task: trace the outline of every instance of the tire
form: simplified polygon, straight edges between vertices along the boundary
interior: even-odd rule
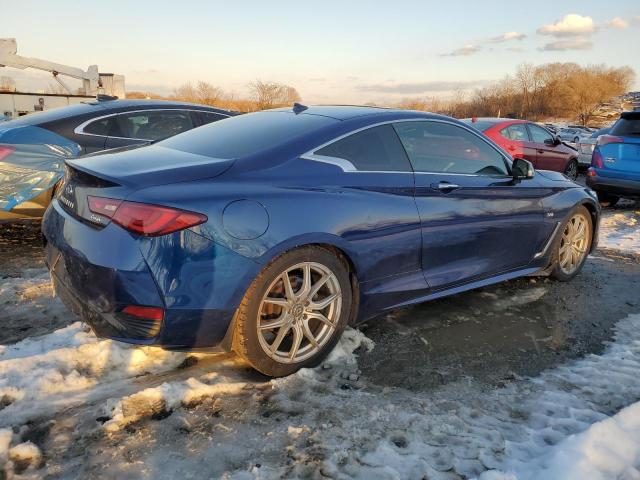
[[[568,177],[573,181],[577,180],[578,174],[578,164],[577,160],[573,159],[571,160],[570,160],[565,169],[564,174]]]
[[[593,221],[590,212],[583,206],[577,206],[570,214],[561,227],[560,234],[554,245],[554,263],[551,275],[558,280],[563,281],[568,281],[575,277],[582,269],[590,251],[593,239]],[[579,234],[583,230],[585,238],[581,238]],[[584,230],[579,226],[583,225]]]
[[[602,193],[598,193],[598,199],[600,204],[605,207],[612,207],[616,205],[620,199],[620,197],[614,195]]]
[[[233,336],[233,350],[250,364],[253,368],[266,375],[274,377],[286,376],[302,368],[317,366],[335,346],[348,323],[353,302],[351,285],[346,262],[325,248],[314,246],[307,246],[286,252],[269,263],[250,285],[236,313]],[[319,308],[326,300],[332,300],[325,307]],[[289,281],[290,289],[285,284],[285,274]],[[308,283],[303,282],[305,278],[311,279]],[[312,292],[317,286],[317,293]]]

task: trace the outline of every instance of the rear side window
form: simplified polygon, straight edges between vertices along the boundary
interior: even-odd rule
[[[164,110],[162,111],[154,111],[138,112],[118,115],[116,118],[120,128],[120,136],[126,138],[146,140],[158,140],[170,137],[194,128],[190,113],[187,111],[171,110]]]
[[[411,171],[411,166],[404,150],[392,126],[388,124],[367,129],[337,141],[314,152],[317,155],[339,158],[347,160],[352,163],[358,171],[397,171],[404,172]]]
[[[426,122],[401,122],[394,125],[399,137],[406,150],[414,170],[420,172],[451,173],[485,175],[507,175],[507,169],[504,158],[501,153],[476,135],[459,126],[446,123]]]
[[[290,112],[274,112],[260,112],[236,116],[218,122],[214,122],[172,138],[160,142],[160,146],[221,159],[232,159],[252,155],[261,151],[273,148],[313,131],[337,122],[337,120],[328,117],[306,114],[297,115]]]
[[[500,132],[502,136],[510,140],[517,141],[529,141],[529,136],[525,124],[513,124],[501,130]]]
[[[224,115],[216,113],[200,111],[198,114],[199,115],[201,120],[201,124],[203,125],[216,121],[226,118],[229,118],[225,115]]]
[[[106,118],[100,119],[90,123],[85,126],[82,131],[84,133],[101,136],[106,136],[113,135],[112,131],[115,123],[115,117],[108,117]]]
[[[611,134],[617,136],[640,136],[640,115],[636,118],[620,118],[614,125],[611,131]]]

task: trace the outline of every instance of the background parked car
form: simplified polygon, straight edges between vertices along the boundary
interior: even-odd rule
[[[556,134],[564,141],[576,144],[583,138],[588,138],[592,133],[580,128],[566,128],[561,128]]]
[[[231,116],[232,112],[201,105],[187,103],[150,100],[119,100],[97,101],[37,113],[6,122],[0,123],[0,141],[7,156],[11,149],[18,151],[12,156],[13,168],[32,170],[39,165],[48,176],[51,172],[49,167],[54,168],[55,179],[46,192],[35,191],[43,208],[16,208],[0,211],[0,220],[28,216],[41,216],[53,194],[54,186],[63,174],[62,163],[55,157],[51,157],[52,163],[48,166],[43,158],[37,157],[35,162],[29,162],[27,150],[19,146],[30,145],[45,145],[57,147],[78,155],[119,147],[146,143],[170,137],[179,133]],[[8,194],[16,191],[20,183],[19,176],[5,174],[0,179],[0,190]],[[29,199],[34,195],[23,192]],[[14,204],[8,200],[7,205]]]
[[[640,111],[622,112],[621,116],[611,129],[610,133],[599,136],[592,156],[592,163],[587,176],[587,185],[597,192],[601,202],[613,205],[622,197],[633,198],[640,198]]]
[[[50,145],[0,145],[0,220],[14,219],[41,216],[51,200],[51,190],[58,181],[66,159],[75,158],[79,153],[79,147],[72,144],[66,147]]]
[[[501,146],[515,158],[522,158],[528,160],[538,169],[550,170],[563,173],[573,180],[578,176],[578,153],[575,149],[563,144],[557,137],[541,126],[533,122],[521,120],[494,118],[465,119],[464,121],[482,132]]]
[[[578,162],[580,166],[587,166],[587,167],[591,165],[592,154],[594,150],[598,137],[605,134],[609,133],[611,129],[609,128],[602,128],[604,129],[597,130],[592,133],[590,137],[586,138],[581,138],[577,146],[579,154]]]

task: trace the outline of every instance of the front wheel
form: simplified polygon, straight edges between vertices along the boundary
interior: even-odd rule
[[[614,195],[607,194],[603,193],[598,193],[598,199],[600,204],[604,207],[611,207],[615,206],[618,202],[620,198]]]
[[[271,262],[251,284],[236,314],[233,341],[234,350],[260,372],[275,377],[288,375],[304,367],[317,366],[335,346],[348,322],[352,303],[352,291],[348,272],[344,261],[328,250],[317,246],[309,246],[287,252]]]
[[[564,173],[567,177],[573,181],[577,180],[578,172],[578,162],[575,160],[570,160],[565,169]]]
[[[562,227],[562,234],[560,238],[556,243],[555,264],[551,274],[557,279],[563,281],[568,281],[577,275],[583,267],[591,247],[593,231],[591,214],[583,205],[576,208]]]

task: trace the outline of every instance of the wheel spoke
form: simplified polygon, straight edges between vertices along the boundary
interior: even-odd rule
[[[334,293],[319,301],[310,303],[310,308],[314,310],[322,310],[324,309],[337,299],[339,295],[338,293]]]
[[[318,348],[319,346],[315,337],[311,331],[308,323],[308,319],[305,319],[302,324],[303,328],[303,331],[304,335],[315,348]]]
[[[311,273],[311,267],[308,263],[303,265],[303,277],[302,286],[297,294],[297,297],[302,298],[306,297],[311,290],[311,280],[312,282]]]
[[[263,301],[266,303],[277,305],[283,307],[283,308],[288,306],[290,302],[285,298],[284,298],[265,297]]]
[[[286,298],[290,301],[294,301],[295,297],[290,280],[289,276],[287,271],[282,274],[281,278],[283,282],[285,294]]]
[[[261,322],[259,325],[259,329],[262,330],[271,330],[276,328],[281,327],[287,323],[287,315],[281,315],[280,317],[271,321],[267,322]]]
[[[289,352],[289,358],[291,359],[295,358],[299,348],[302,341],[303,335],[302,329],[299,325],[295,325],[292,329],[293,335],[293,340],[291,349]]]
[[[283,340],[291,328],[291,326],[287,324],[287,325],[282,326],[279,330],[277,335],[273,342],[270,346],[271,353],[275,353],[278,349]]]
[[[332,322],[324,315],[320,313],[314,312],[309,314],[308,315],[309,318],[313,318],[318,320],[330,327],[333,328],[334,326],[333,322]]]
[[[329,275],[325,274],[314,284],[309,293],[308,298],[311,301],[313,298],[332,276],[333,275]]]

